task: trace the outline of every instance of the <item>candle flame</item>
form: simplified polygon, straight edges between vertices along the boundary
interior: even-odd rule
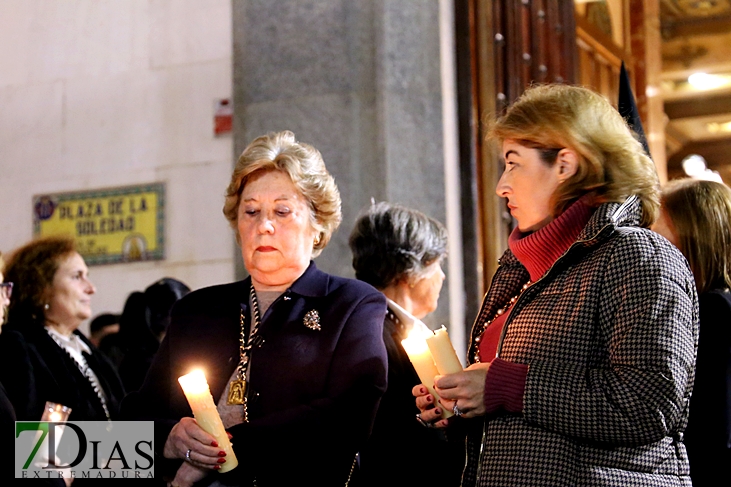
[[[204,373],[201,369],[196,369],[189,373],[178,378],[180,384],[184,391],[195,394],[204,392],[208,390],[208,385]]]
[[[72,410],[72,409],[66,406],[48,401],[45,404],[44,411],[41,418],[41,421],[52,422],[62,422],[67,420]]]
[[[412,355],[422,354],[429,351],[425,339],[426,337],[421,328],[415,326],[409,333],[407,337],[401,341],[403,347],[407,354]]]

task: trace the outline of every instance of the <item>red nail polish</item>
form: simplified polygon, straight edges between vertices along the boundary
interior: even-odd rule
[[[220,464],[225,463],[226,461],[226,459],[224,458],[220,458],[216,461]]]
[[[426,390],[423,386],[420,390],[421,395],[422,394],[426,394],[427,391]]]
[[[442,413],[441,409],[438,408],[434,410],[437,415],[441,415]]]
[[[211,444],[211,446],[216,447],[218,447],[218,443],[215,441],[214,440]]]
[[[223,457],[226,456],[226,452],[224,451],[219,451],[218,455],[219,457]]]
[[[221,465],[215,465],[213,468],[216,470],[220,470],[221,469]]]
[[[432,403],[433,401],[433,397],[431,395],[427,395],[426,398],[426,399],[428,403]]]

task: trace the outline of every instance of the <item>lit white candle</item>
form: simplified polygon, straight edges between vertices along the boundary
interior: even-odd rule
[[[213,436],[222,450],[226,452],[226,461],[218,471],[222,473],[229,471],[236,467],[238,463],[228,436],[216,407],[204,374],[200,369],[194,371],[178,379],[196,420],[200,427]]]
[[[458,358],[450,339],[446,329],[443,325],[440,329],[436,330],[433,335],[426,338],[426,342],[434,361],[440,375],[452,374],[463,370],[462,366]]]
[[[57,422],[63,422],[67,421],[72,409],[66,406],[48,401],[45,404],[42,416],[40,421]]]
[[[419,328],[414,327],[407,338],[401,341],[402,345],[408,356],[421,381],[435,399],[438,403],[439,397],[433,388],[434,378],[439,372],[434,362],[433,358],[426,341]],[[453,412],[441,407],[442,411],[442,417],[447,418],[452,416]]]
[[[45,404],[41,419],[42,422],[65,423],[68,419],[72,409],[64,405],[47,401]],[[38,449],[37,460],[33,464],[38,468],[43,468],[50,464],[48,450],[49,436],[47,435],[43,440],[41,447]],[[54,425],[55,446],[56,454],[65,430],[65,425]],[[53,463],[60,466],[62,464],[59,458],[54,453],[54,459]],[[42,434],[40,430],[36,437],[36,443]]]

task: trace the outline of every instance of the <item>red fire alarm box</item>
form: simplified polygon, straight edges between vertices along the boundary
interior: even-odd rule
[[[214,116],[214,133],[216,136],[230,133],[232,132],[233,118],[233,108],[230,99],[221,99],[217,101]]]

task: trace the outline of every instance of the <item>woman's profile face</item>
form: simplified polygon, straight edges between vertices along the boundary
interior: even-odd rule
[[[244,264],[258,290],[284,290],[303,274],[309,265],[317,232],[311,225],[309,204],[292,182],[286,173],[279,171],[270,171],[255,175],[248,180],[242,192],[238,213],[238,227]]]
[[[60,262],[47,295],[49,308],[45,312],[45,317],[47,321],[74,327],[78,327],[82,321],[91,317],[91,296],[96,290],[88,276],[88,268],[80,254],[74,252],[62,258]]]
[[[438,300],[445,276],[439,261],[429,265],[428,274],[415,282],[411,289],[412,313],[417,318],[422,319],[437,308]]]
[[[505,168],[496,188],[496,193],[507,200],[511,215],[517,220],[519,230],[524,233],[538,230],[550,222],[553,218],[552,213],[551,198],[560,182],[557,164],[550,166],[541,160],[538,150],[523,146],[511,140],[504,140],[502,148],[505,161]]]

